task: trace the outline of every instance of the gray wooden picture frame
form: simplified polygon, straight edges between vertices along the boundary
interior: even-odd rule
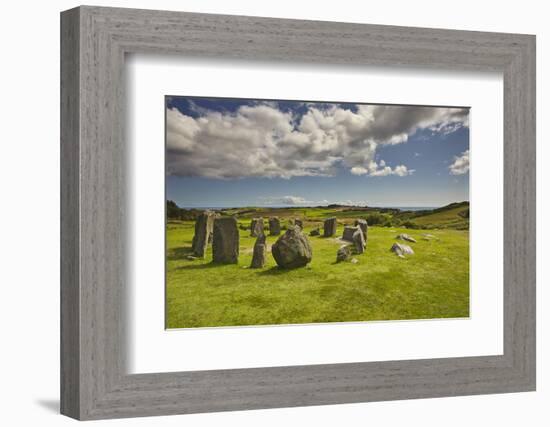
[[[535,390],[535,36],[525,35],[294,20],[81,6],[61,13],[61,413],[81,420],[313,405],[525,391]],[[125,279],[126,275],[125,174],[124,104],[125,100],[124,68],[125,54],[137,52],[223,58],[287,61],[306,63],[427,67],[452,70],[483,70],[503,72],[504,86],[504,259],[503,355],[490,356],[185,372],[128,375],[126,371]]]

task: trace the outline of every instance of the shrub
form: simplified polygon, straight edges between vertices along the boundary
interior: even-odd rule
[[[392,218],[388,215],[382,214],[379,212],[375,212],[368,214],[365,218],[369,225],[380,225],[384,223],[389,220],[390,222]]]
[[[418,225],[413,222],[409,220],[405,221],[401,224],[401,225],[406,228],[413,229],[418,229],[419,227]]]
[[[462,218],[469,219],[469,208],[468,208],[464,210],[459,212],[458,215],[462,217]]]

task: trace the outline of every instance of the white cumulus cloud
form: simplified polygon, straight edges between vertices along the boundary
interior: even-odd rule
[[[272,196],[268,197],[262,197],[260,198],[264,204],[271,205],[279,205],[298,206],[302,206],[309,205],[307,206],[320,205],[326,205],[330,202],[325,199],[321,200],[313,201],[300,196],[290,195],[285,196],[277,197]]]
[[[281,198],[281,203],[291,205],[297,205],[307,203],[309,202],[304,198],[299,196],[285,196]]]
[[[415,169],[409,169],[404,165],[398,165],[392,169],[391,167],[386,165],[385,161],[381,160],[378,164],[374,161],[369,162],[368,167],[359,166],[351,167],[350,172],[354,175],[360,175],[379,176],[377,177],[385,176],[394,175],[402,177],[413,174]]]
[[[455,156],[454,161],[449,167],[449,173],[452,175],[461,175],[466,174],[469,170],[470,163],[469,160],[469,150],[465,150],[460,156]]]
[[[354,175],[381,176],[406,176],[413,172],[404,165],[391,166],[375,159],[378,147],[404,143],[418,130],[425,129],[445,134],[468,125],[468,109],[454,108],[367,105],[358,105],[355,111],[335,105],[307,103],[304,115],[281,110],[276,102],[243,105],[234,112],[222,112],[195,107],[194,111],[199,117],[189,117],[175,108],[168,108],[166,113],[167,169],[169,174],[184,176],[196,176],[225,179],[248,177],[288,178],[295,176],[333,176],[338,168],[346,168]]]

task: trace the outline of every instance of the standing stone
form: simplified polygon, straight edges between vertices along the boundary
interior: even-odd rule
[[[211,241],[213,229],[213,226],[215,215],[212,211],[204,211],[203,213],[199,214],[196,220],[195,225],[195,231],[194,236],[192,242],[192,250],[195,255],[202,258],[205,256],[208,245]]]
[[[294,224],[295,225],[300,227],[300,229],[303,229],[303,221],[300,219],[295,219]]]
[[[359,254],[363,254],[365,250],[366,242],[361,228],[357,228],[357,229],[353,234],[353,241],[355,249],[355,253]]]
[[[368,226],[368,222],[364,219],[357,219],[354,225],[360,227],[366,240],[367,240]]]
[[[253,256],[250,268],[263,268],[265,264],[266,260],[266,236],[262,233],[257,239],[254,246],[253,251]]]
[[[280,235],[281,231],[281,229],[280,220],[276,217],[272,217],[270,218],[269,219],[269,225],[270,235]]]
[[[324,237],[331,237],[335,235],[336,233],[337,225],[336,218],[332,217],[330,218],[325,219],[324,224]]]
[[[344,229],[342,237],[342,241],[343,240],[351,242],[355,241],[353,239],[353,237],[354,233],[359,229],[361,229],[359,227],[351,226],[345,226]]]
[[[252,219],[250,229],[250,236],[253,237],[258,237],[264,233],[263,228],[264,230],[263,219],[263,218],[259,217],[261,218],[256,218]]]
[[[236,218],[232,217],[223,217],[214,219],[213,232],[213,261],[217,263],[238,263],[239,247],[239,235]]]
[[[337,253],[337,257],[336,262],[341,262],[350,260],[352,253],[349,245],[343,245],[338,249]]]
[[[308,239],[302,232],[299,226],[291,226],[272,246],[271,251],[274,258],[279,267],[288,269],[302,267],[308,264],[312,258],[312,249]]]

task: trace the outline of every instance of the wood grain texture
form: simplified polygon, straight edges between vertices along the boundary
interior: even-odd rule
[[[61,400],[61,412],[73,417],[78,417],[80,413],[80,362],[79,327],[80,323],[79,252],[79,167],[79,77],[79,10],[72,10],[65,13],[61,22],[61,125],[60,134],[61,138],[60,163],[62,167],[61,176],[61,263],[61,293],[60,297],[61,317],[61,367],[60,372]]]
[[[62,372],[61,385],[62,413],[78,419],[94,419],[297,406],[535,390],[535,36],[401,27],[93,7],[82,7],[62,13],[62,155]],[[125,367],[126,351],[125,297],[127,281],[126,172],[124,55],[130,53],[171,54],[241,60],[286,61],[301,64],[315,63],[351,67],[379,65],[460,70],[502,71],[504,78],[504,191],[504,354],[496,356],[302,366],[128,375]]]

